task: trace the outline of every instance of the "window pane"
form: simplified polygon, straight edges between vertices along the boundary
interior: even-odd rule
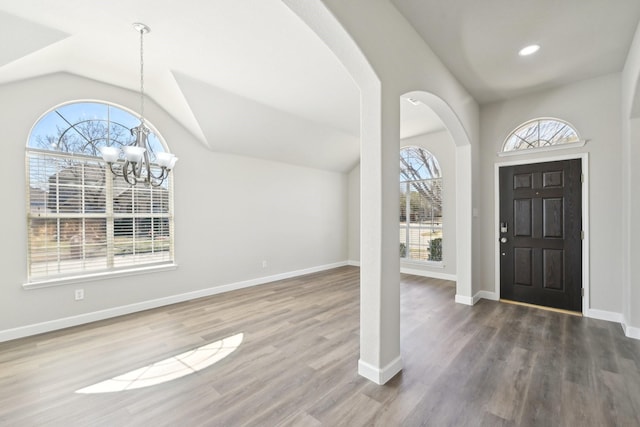
[[[89,268],[106,268],[107,243],[106,238],[106,220],[98,218],[70,218],[42,219],[38,218],[30,220],[29,229],[31,277],[43,277],[68,273],[79,273]]]
[[[409,147],[401,150],[400,216],[400,255],[409,259],[424,261],[442,261],[441,247],[442,241],[442,182],[440,169],[437,160],[428,151],[418,147]]]
[[[524,123],[511,133],[503,145],[503,151],[523,150],[578,142],[579,138],[575,129],[571,127],[568,123],[555,119],[537,119]]]
[[[149,187],[141,183],[136,186],[128,185],[121,176],[115,176],[103,161],[99,152],[99,147],[129,145],[134,141],[129,128],[140,125],[140,118],[126,111],[103,103],[81,102],[58,107],[47,114],[35,125],[29,139],[27,155],[29,266],[29,280],[35,280],[107,270],[119,267],[171,261],[173,256],[172,216],[170,200],[170,177],[159,187]],[[166,151],[158,135],[150,134],[148,152],[153,161],[157,152]],[[154,176],[161,176],[159,168],[151,166]]]

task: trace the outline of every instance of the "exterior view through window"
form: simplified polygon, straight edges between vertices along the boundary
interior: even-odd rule
[[[572,126],[562,120],[554,119],[534,119],[523,124],[513,131],[506,140],[503,146],[503,152],[533,149],[558,145],[576,143],[580,140],[576,131]]]
[[[417,147],[405,147],[400,152],[400,254],[402,258],[420,261],[442,261],[442,177],[440,167],[436,158],[427,150]]]
[[[130,186],[120,177],[116,178],[101,158],[99,148],[106,145],[120,148],[135,141],[129,129],[139,124],[139,119],[127,111],[105,103],[91,102],[78,102],[61,106],[44,115],[35,125],[30,135],[26,152],[28,249],[28,277],[30,282],[70,277],[78,275],[173,262],[173,216],[171,175],[159,188],[143,185]],[[154,163],[156,153],[166,151],[164,145],[155,133],[148,137],[150,161]]]

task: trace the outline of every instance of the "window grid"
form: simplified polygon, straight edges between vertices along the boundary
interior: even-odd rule
[[[400,254],[402,258],[420,261],[442,261],[442,179],[439,165],[436,158],[427,150],[417,147],[408,147],[401,150],[400,157],[400,222],[399,226],[400,236]]]
[[[173,262],[173,232],[172,175],[160,187],[142,186],[130,186],[120,177],[115,177],[97,154],[96,147],[116,143],[105,137],[113,127],[108,120],[97,119],[93,121],[84,119],[76,123],[84,123],[93,133],[100,133],[100,138],[92,139],[84,135],[73,140],[69,136],[72,132],[57,127],[58,141],[48,135],[32,133],[26,155],[27,191],[28,261],[28,277],[31,282],[146,266]],[[91,103],[107,109],[107,116],[116,107]],[[48,115],[62,115],[56,109]],[[159,150],[159,143],[155,143],[155,151]],[[120,116],[126,112],[118,110]]]
[[[516,129],[508,136],[503,145],[503,152],[533,149],[552,146],[575,143],[580,141],[579,137],[575,129],[569,123],[556,119],[548,119],[534,119],[523,124]]]

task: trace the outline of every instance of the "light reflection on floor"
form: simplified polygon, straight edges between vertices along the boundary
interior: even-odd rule
[[[89,394],[114,392],[141,388],[159,384],[183,377],[208,367],[228,356],[239,347],[243,339],[243,332],[223,339],[143,367],[76,391],[76,393]]]

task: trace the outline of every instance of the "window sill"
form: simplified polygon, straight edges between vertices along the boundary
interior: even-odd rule
[[[178,266],[174,263],[165,264],[119,270],[101,272],[97,273],[41,280],[22,284],[23,289],[28,290],[44,288],[70,284],[82,283],[90,281],[94,281],[143,274],[175,270]]]
[[[442,261],[427,261],[429,260],[421,261],[401,258],[401,264],[409,267],[413,266],[420,267],[439,268],[441,269],[445,268],[445,263]]]

